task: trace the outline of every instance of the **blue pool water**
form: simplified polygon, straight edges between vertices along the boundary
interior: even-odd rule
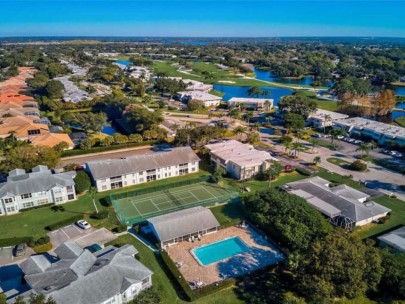
[[[201,265],[205,266],[214,263],[231,257],[236,255],[248,252],[251,250],[239,237],[234,237],[217,242],[209,244],[198,248],[192,249],[195,256],[199,261]]]
[[[101,133],[103,133],[109,135],[110,135],[110,136],[115,134],[116,132],[117,134],[117,130],[113,127],[109,125],[104,125],[101,131]]]

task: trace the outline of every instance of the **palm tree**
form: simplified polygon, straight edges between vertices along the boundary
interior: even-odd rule
[[[304,149],[304,145],[301,143],[297,141],[293,143],[292,142],[291,150],[295,152],[294,154],[296,158],[297,157],[299,156],[299,152],[303,151]]]
[[[234,132],[237,136],[239,140],[241,139],[240,136],[241,134],[245,133],[246,129],[246,128],[242,126],[239,126],[235,128],[234,131]]]
[[[324,120],[323,124],[324,134],[326,133],[326,123],[331,121],[332,119],[331,115],[327,114],[324,115]]]
[[[364,155],[363,153],[365,153],[368,158],[369,154],[370,150],[371,150],[375,147],[373,143],[369,142],[371,143],[362,143],[358,149],[355,150],[357,151],[361,151],[361,155],[362,159]]]
[[[316,156],[313,160],[313,162],[316,166],[317,165],[321,162],[321,157],[320,156]]]
[[[246,120],[248,124],[249,126],[250,124],[250,119],[253,118],[253,114],[252,112],[248,112],[244,114]]]
[[[319,141],[316,139],[311,139],[312,148],[312,152],[314,152],[317,145],[318,145]]]
[[[265,100],[264,103],[265,111],[268,111],[266,112],[270,111],[270,109],[272,105],[273,104],[269,101],[271,100]]]
[[[331,144],[333,148],[335,148],[335,144],[334,146],[335,140],[339,140],[339,138],[337,137],[344,136],[345,133],[346,132],[341,129],[333,129],[328,133],[331,135],[330,139],[331,137]]]

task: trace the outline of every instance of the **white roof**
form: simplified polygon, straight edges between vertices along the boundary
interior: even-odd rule
[[[316,109],[316,111],[312,113],[311,113],[309,117],[312,118],[323,120],[324,120],[326,115],[329,115],[332,120],[343,119],[350,117],[348,115],[336,112],[324,110],[322,109]]]
[[[274,99],[264,98],[249,98],[231,97],[233,98],[229,99],[228,103],[243,103],[247,104],[252,103],[256,104],[257,103],[263,103],[267,101],[271,102],[272,105],[274,101]]]
[[[206,101],[220,101],[222,98],[211,94],[200,91],[183,91],[177,93],[183,96],[187,96],[189,98],[197,100]]]
[[[232,162],[236,164],[241,167],[261,165],[264,162],[270,160],[275,161],[279,161],[271,156],[268,152],[256,150],[253,146],[246,144],[242,144],[241,142],[234,140],[230,140],[222,142],[211,144],[206,145],[205,147],[210,150],[211,154],[217,157],[222,159],[225,163]]]
[[[353,127],[357,129],[362,130],[374,132],[379,134],[383,134],[390,137],[396,138],[398,137],[405,138],[405,128],[384,123],[363,118],[357,117],[352,118],[343,119],[335,121],[335,125],[336,124],[346,127]]]

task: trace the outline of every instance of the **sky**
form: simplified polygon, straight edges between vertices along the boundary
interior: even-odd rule
[[[27,36],[143,36],[166,37],[256,37],[343,36],[405,37],[405,0],[390,1],[372,0],[342,0],[338,1],[320,0],[313,1],[303,0],[227,0],[223,1],[199,0],[182,0],[178,1],[164,0],[107,0],[103,1],[89,0],[27,0],[0,1],[0,37]]]

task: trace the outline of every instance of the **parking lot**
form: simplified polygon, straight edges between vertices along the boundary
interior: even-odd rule
[[[102,245],[116,238],[114,234],[108,230],[104,228],[100,229],[91,228],[86,230],[80,228],[75,225],[70,225],[65,227],[49,233],[49,234],[53,248],[56,248],[63,243],[67,241],[73,241],[77,242],[80,246],[84,247],[89,246],[95,243]]]
[[[5,265],[14,263],[18,263],[24,260],[32,254],[34,253],[32,249],[28,247],[25,250],[25,252],[23,256],[17,257],[14,256],[14,246],[10,247],[6,247],[0,248],[0,265]]]

